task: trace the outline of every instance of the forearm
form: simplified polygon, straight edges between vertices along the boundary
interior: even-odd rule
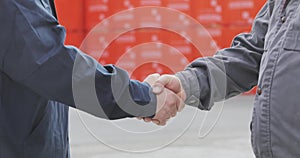
[[[64,45],[64,40],[66,35],[65,30],[50,13],[46,11],[33,2],[23,3],[23,1],[12,1],[10,8],[16,9],[11,12],[16,14],[6,22],[17,29],[10,35],[11,41],[6,47],[6,52],[1,52],[1,59],[2,63],[1,70],[13,80],[21,85],[25,86],[44,98],[57,101],[93,114],[99,117],[116,119],[117,118],[129,117],[134,115],[141,116],[148,116],[149,113],[154,114],[156,101],[154,95],[150,93],[149,86],[136,81],[131,81],[126,72],[112,66],[104,67],[95,60],[74,47],[68,47]],[[132,95],[133,102],[142,104],[151,103],[146,109],[140,109],[136,112],[126,111],[122,111],[119,104],[123,102],[125,107],[129,106],[133,103],[124,101],[119,99],[122,98],[130,99]],[[111,85],[115,84],[114,79],[118,79],[118,85],[114,92]],[[95,109],[100,109],[103,113],[98,113]],[[76,92],[82,92],[80,96]],[[129,91],[126,95],[126,89]],[[148,110],[147,112],[142,110]]]
[[[156,98],[148,85],[137,81],[130,80],[128,74],[123,70],[113,66],[103,66],[99,64],[92,58],[84,54],[79,52],[79,50],[73,47],[63,47],[56,54],[42,64],[34,71],[18,82],[25,85],[40,95],[47,99],[54,100],[79,109],[102,118],[113,119],[136,116],[147,117],[154,115],[156,108]],[[150,104],[147,107],[146,104]]]
[[[228,48],[218,51],[215,56],[207,58],[200,58],[191,63],[184,71],[177,73],[177,75],[181,81],[187,95],[186,103],[190,105],[199,107],[201,109],[208,110],[211,108],[215,101],[219,101],[239,94],[249,90],[257,84],[259,69],[262,55],[264,51],[264,38],[268,28],[268,5],[266,4],[257,16],[253,25],[250,33],[241,34],[235,37],[230,48]]]

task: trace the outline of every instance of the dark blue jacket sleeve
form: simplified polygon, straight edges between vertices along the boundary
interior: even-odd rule
[[[33,91],[45,98],[57,101],[82,110],[102,118],[115,119],[126,117],[141,116],[151,116],[155,113],[156,107],[156,97],[151,92],[149,85],[138,81],[130,80],[128,74],[123,70],[112,65],[104,66],[100,65],[93,59],[76,48],[64,45],[65,33],[65,29],[59,24],[54,16],[36,0],[5,0],[0,2],[1,7],[0,12],[3,25],[0,26],[1,34],[0,42],[6,44],[1,46],[0,53],[1,71],[5,73],[13,80],[21,85],[29,87]]]

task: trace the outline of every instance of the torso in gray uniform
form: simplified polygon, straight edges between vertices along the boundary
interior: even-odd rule
[[[257,84],[258,88],[254,106],[252,123],[251,128],[252,133],[251,138],[254,151],[257,158],[300,158],[300,152],[300,82],[300,0],[269,0],[257,15],[250,33],[244,33],[235,37],[231,47],[219,51],[214,57],[200,58],[191,63],[184,71],[177,73],[187,94],[187,104],[206,110],[210,109],[215,101],[222,99],[231,97],[249,90]],[[224,73],[226,85],[219,84]]]

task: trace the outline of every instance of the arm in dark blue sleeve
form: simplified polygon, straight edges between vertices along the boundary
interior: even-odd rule
[[[1,69],[5,73],[13,80],[28,87],[41,96],[50,100],[54,100],[77,108],[102,118],[114,119],[137,116],[146,117],[151,116],[155,113],[156,107],[156,96],[152,93],[149,85],[136,81],[130,80],[128,74],[123,70],[112,65],[108,66],[103,66],[99,64],[93,59],[74,47],[64,46],[65,32],[64,28],[59,25],[56,19],[43,8],[35,3],[35,1],[12,0],[8,2],[11,16],[10,21],[11,25],[4,25],[8,28],[1,28],[1,31],[14,28],[9,38],[10,43],[4,53],[1,57],[3,62]],[[87,88],[92,86],[92,90]]]

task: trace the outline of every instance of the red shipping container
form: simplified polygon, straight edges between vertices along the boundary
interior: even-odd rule
[[[137,44],[140,44],[150,42],[162,42],[163,44],[161,33],[162,30],[161,29],[151,28],[146,28],[142,29],[139,29],[135,30],[136,40],[137,38]]]
[[[83,31],[67,31],[65,43],[67,45],[71,45],[75,46],[79,48],[84,38],[85,34]]]
[[[241,26],[250,25],[252,24],[257,13],[260,8],[256,6],[256,4],[257,0],[224,0],[222,1],[223,15],[223,23],[226,25],[232,25],[236,26],[240,25]]]
[[[119,12],[115,14],[110,18],[109,19],[110,24],[109,24],[112,29],[122,30],[123,29],[130,29],[137,25],[136,19],[136,15],[133,10],[123,10],[127,12]]]
[[[253,89],[247,92],[243,93],[243,95],[255,95],[257,92],[257,87],[254,87]]]
[[[160,11],[159,14],[161,14],[162,24],[163,28],[170,29],[176,29],[182,31],[180,30],[185,30],[190,23],[188,19],[189,15],[190,17],[192,13],[191,6],[191,0],[165,0],[164,3],[165,3],[165,7],[172,9],[173,10],[168,10]]]
[[[132,78],[141,80],[148,75],[152,73],[158,73],[162,74],[164,73],[168,73],[172,72],[166,70],[173,70],[173,69],[178,71],[181,70],[173,66],[177,66],[179,65],[171,60],[173,60],[179,59],[175,57],[171,58],[166,58],[170,54],[166,48],[168,47],[163,47],[162,44],[158,43],[143,43],[145,44],[137,45],[125,53],[121,55],[117,61],[114,63],[118,66],[126,70],[129,74],[133,74]],[[164,65],[166,66],[161,66]]]
[[[84,18],[85,22],[85,29],[88,31],[96,25],[100,23],[103,20],[107,18],[111,15],[110,9],[108,3],[109,0],[85,0],[85,6],[84,4],[85,10],[85,14]]]
[[[133,47],[137,46],[137,45],[149,42],[157,42],[160,38],[159,32],[158,30],[160,29],[137,29],[139,30],[132,31],[125,33],[118,37],[110,43],[109,42],[107,38],[106,40],[106,33],[107,35],[110,33],[100,32],[95,32],[96,35],[89,39],[85,41],[85,45],[83,49],[102,63],[112,63],[112,64],[116,63],[123,54]],[[98,49],[102,49],[105,44],[106,48],[104,52],[103,53]]]
[[[122,35],[116,39],[111,43],[109,45],[106,49],[108,54],[104,56],[103,57],[102,55],[100,59],[109,59],[109,61],[113,64],[117,62],[121,56],[125,53],[130,49],[135,46],[137,42],[135,34],[135,32],[133,31],[126,33]]]
[[[233,39],[234,39],[234,37],[241,33],[247,33],[251,30],[251,26],[249,25],[250,26],[245,26],[235,27],[233,26],[223,27],[223,42],[221,43],[221,47],[224,48],[230,47]]]
[[[109,0],[108,4],[109,3],[110,12],[111,10],[112,14],[118,13],[118,12],[130,9],[132,9],[138,6],[139,1],[135,0]]]
[[[122,11],[137,8],[135,7],[152,6],[164,6],[164,1],[166,0],[109,0],[109,5],[111,9],[111,12],[114,14],[119,12]]]
[[[165,6],[168,8],[174,9],[179,11],[188,15],[191,15],[192,12],[190,11],[192,11],[191,6],[191,1],[193,0],[165,0],[164,3],[165,1]]]
[[[214,41],[215,42],[211,44],[213,45],[217,45],[218,48],[221,48],[223,45],[224,40],[223,33],[223,27],[219,25],[214,25],[216,26],[205,26],[205,28],[208,32]]]
[[[115,1],[110,1],[110,7],[113,13],[117,13],[126,11],[126,14],[121,14],[123,15],[118,17],[118,16],[113,19],[113,22],[117,24],[121,28],[125,27],[126,28],[136,26],[140,26],[140,27],[152,25],[154,23],[155,26],[160,26],[161,20],[160,15],[158,15],[155,7],[158,7],[164,6],[164,1],[162,0],[113,0]],[[154,9],[147,13],[143,12],[138,12],[132,11],[137,7],[144,7],[147,6],[149,7],[153,5]],[[135,14],[131,14],[134,13],[135,12]]]
[[[213,56],[217,51],[220,47],[218,44],[223,41],[222,40],[221,37],[223,32],[222,31],[222,27],[218,26],[209,26],[211,25],[203,27],[197,26],[199,27],[194,27],[190,30],[189,31],[190,36],[191,34],[191,39],[193,47],[193,54],[197,56],[194,57],[196,58],[204,56]]]
[[[139,68],[143,65],[149,63],[155,63],[157,64],[153,64],[151,68],[150,67],[151,73],[161,73],[159,74],[168,73],[172,73],[183,70],[185,66],[186,66],[188,62],[184,57],[183,55],[177,52],[178,51],[171,47],[167,45],[160,43],[147,43],[138,46],[131,50],[136,54],[132,57],[134,57],[137,59],[131,63],[135,63],[135,67],[133,71],[134,71]],[[144,76],[149,74],[148,70],[144,69],[142,73],[144,73],[144,75],[140,74],[138,75]],[[124,58],[126,59],[119,63],[125,63],[129,61],[128,58]],[[130,58],[133,55],[128,55],[130,53],[126,53]],[[126,65],[131,64],[130,62]],[[131,71],[128,72],[132,72],[132,69]],[[125,64],[120,64],[123,65]]]
[[[161,10],[155,7],[151,8],[149,8],[141,10],[135,13],[135,19],[137,26],[141,28],[150,27],[154,27],[158,28],[162,27],[162,20],[163,22],[162,16],[160,12]]]
[[[120,56],[133,46],[135,45],[136,41],[134,31],[122,34],[119,36],[111,30],[94,30],[92,33],[88,34],[81,49],[85,51],[88,54],[95,58],[95,59],[100,61],[109,60],[109,63],[115,63]]]
[[[191,43],[186,39],[180,35],[176,33],[163,29],[152,29],[146,28],[148,29],[142,29],[136,30],[137,44],[141,44],[149,42],[151,43],[152,42],[161,43],[168,47],[175,49],[184,57],[189,59],[192,60],[195,58],[195,54],[194,56],[191,46],[192,47]],[[165,49],[163,52],[165,51],[165,55],[167,53],[170,53],[170,49]],[[183,63],[186,64],[188,63]]]
[[[171,73],[182,70],[189,62],[181,52],[191,52],[190,44],[182,43],[185,39],[177,35],[173,35],[180,39],[177,44],[169,42],[171,37],[174,33],[161,29],[148,29],[139,29],[134,32],[136,39],[135,44],[131,46],[122,54],[117,57],[112,63],[116,63],[116,65],[127,70],[129,74],[134,73],[133,77],[136,79],[142,79],[151,73]],[[140,67],[146,63],[158,63],[155,67],[146,69],[140,69]],[[120,51],[121,50],[116,47],[118,43],[116,41],[109,46]],[[135,69],[142,70],[144,71],[138,71]],[[100,60],[102,63],[104,62]],[[167,69],[163,68],[166,67]],[[126,36],[126,34],[123,35]]]
[[[222,24],[223,21],[222,16],[223,12],[222,11],[222,7],[221,2],[224,0],[194,0],[191,2],[192,6],[192,15],[200,24],[205,25],[218,25]]]
[[[159,17],[158,17],[154,15],[153,19],[151,19],[151,15],[152,13],[146,14],[150,16],[139,16],[139,14],[134,14],[134,13],[133,9],[137,7],[150,6],[163,6],[163,1],[161,0],[116,0],[112,1],[106,0],[90,0],[86,2],[86,27],[88,30],[97,24],[99,24],[102,20],[111,16],[113,16],[110,20],[110,25],[116,29],[131,28],[135,27],[136,26],[143,26],[143,22],[150,22],[154,19],[160,21]],[[141,24],[136,24],[139,22]],[[123,13],[126,12],[125,14]]]
[[[199,1],[196,0],[192,1],[192,14],[194,18],[202,24],[205,25],[236,25],[234,26],[240,25],[244,26],[247,25],[251,25],[255,16],[265,2],[266,1],[250,0],[215,0]]]
[[[118,57],[118,59],[114,62],[112,63],[124,69],[130,74],[135,70],[138,64],[137,52],[133,51],[127,51],[127,52]]]
[[[257,12],[257,13],[261,10],[264,5],[264,4],[268,3],[267,0],[256,0],[255,3],[255,12]]]
[[[83,31],[84,29],[84,13],[83,0],[71,0],[73,1],[67,0],[56,0],[55,2],[56,4],[58,17],[59,21],[62,25],[66,27],[67,30],[74,31]]]
[[[194,52],[195,48],[194,47],[186,37],[183,37],[186,35],[184,31],[176,33],[174,32],[163,30],[160,33],[162,37],[163,35],[163,43],[167,44],[176,49],[182,56],[186,58],[188,62],[190,62],[194,60],[196,58],[201,56],[199,52]],[[185,66],[189,63],[183,62],[179,64],[181,64]]]
[[[155,62],[153,63],[146,63],[140,66],[134,70],[131,76],[131,78],[136,79],[142,81],[149,75],[154,73],[165,74],[173,74],[177,72],[173,72],[171,69],[164,65],[159,63],[155,63]]]
[[[139,2],[136,3],[138,7],[147,6],[164,6],[164,1],[166,0],[135,0]]]

